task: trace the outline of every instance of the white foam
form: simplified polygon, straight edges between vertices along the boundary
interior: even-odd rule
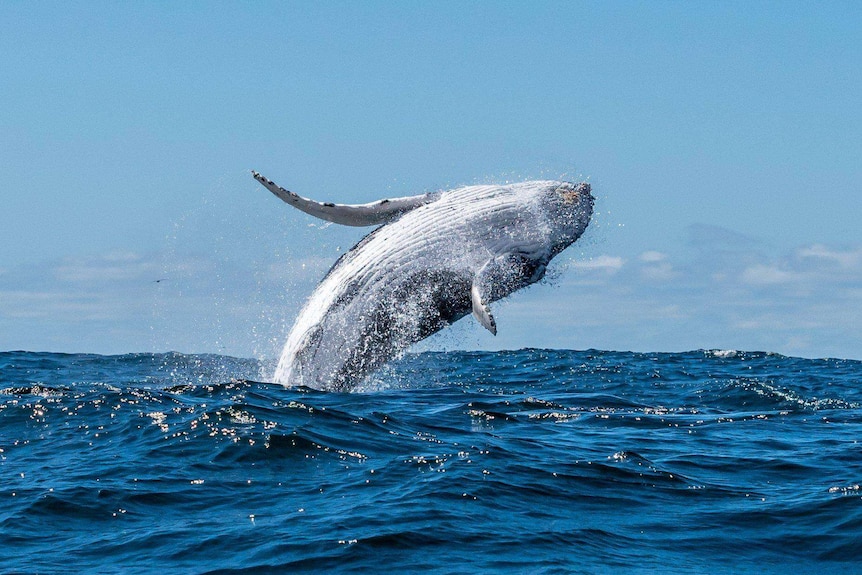
[[[737,350],[729,349],[724,350],[711,350],[707,353],[713,357],[725,359],[726,358],[733,358],[738,356],[739,352]]]

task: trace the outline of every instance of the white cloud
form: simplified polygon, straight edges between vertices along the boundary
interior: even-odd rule
[[[806,331],[807,330],[817,329],[822,323],[815,318],[797,316],[790,319],[786,314],[773,312],[757,313],[754,315],[738,319],[732,322],[730,326],[743,330],[748,330],[765,332],[781,332],[789,329]]]
[[[106,258],[79,260],[68,260],[54,270],[55,275],[60,281],[81,283],[100,282],[112,282],[139,279],[146,279],[154,281],[161,275],[161,265],[155,262],[142,260],[138,255],[133,258],[127,257],[123,259]]]
[[[741,277],[744,283],[758,286],[767,285],[785,284],[798,279],[797,275],[791,272],[781,269],[774,265],[769,265],[757,264],[748,267],[744,270]]]
[[[833,250],[821,244],[814,245],[802,248],[797,251],[797,257],[805,259],[809,259],[832,262],[837,264],[843,268],[858,268],[862,263],[862,248],[851,250]]]
[[[114,252],[102,256],[79,258],[67,258],[57,263],[42,264],[44,271],[39,272],[62,283],[76,284],[79,288],[98,285],[103,287],[111,285],[139,285],[181,278],[192,278],[214,273],[214,269],[218,264],[212,260],[197,256],[180,256],[164,254],[138,254],[131,252]]]
[[[114,252],[110,252],[98,259],[107,262],[116,262],[120,263],[127,262],[137,262],[142,259],[142,255],[129,251],[118,251]]]
[[[678,275],[671,264],[668,262],[661,262],[656,265],[645,266],[641,269],[641,273],[645,278],[656,281],[666,281],[674,278]]]
[[[608,271],[612,273],[620,270],[625,265],[625,259],[618,256],[603,255],[587,260],[579,260],[572,263],[572,267],[583,270],[601,270]]]
[[[862,332],[862,249],[813,245],[774,255],[752,250],[728,251],[726,241],[710,249],[702,245],[682,253],[646,250],[634,256],[605,253],[557,268],[558,278],[519,293],[493,306],[500,328],[500,336],[489,339],[481,328],[459,328],[470,337],[447,347],[483,348],[532,346],[652,350],[680,350],[696,348],[754,349],[809,356],[858,357]],[[334,260],[331,254],[297,253],[294,259],[283,254],[259,261],[209,254],[205,256],[119,252],[98,257],[70,259],[9,269],[0,278],[0,318],[3,322],[0,349],[18,348],[108,352],[167,350],[224,352],[237,355],[276,354],[300,306]]]
[[[642,276],[647,279],[654,281],[664,281],[672,279],[677,275],[671,263],[667,254],[658,251],[650,250],[640,254],[637,259],[642,263],[640,271]]]
[[[648,263],[656,263],[665,261],[668,257],[667,254],[658,251],[654,251],[646,251],[640,254],[638,258],[641,262]]]
[[[535,306],[535,301],[518,304],[519,320],[524,326],[538,345],[553,345],[558,340],[574,345],[645,350],[677,350],[697,348],[726,348],[759,350],[807,356],[861,357],[857,341],[862,341],[862,267],[862,249],[818,245],[788,250],[782,254],[744,247],[744,240],[711,228],[718,238],[711,249],[702,241],[689,252],[669,253],[653,250],[642,251],[629,266],[623,256],[604,254],[578,266],[584,273],[568,273],[556,293],[534,290],[536,299],[551,298],[546,305]],[[585,273],[591,270],[612,270],[616,273]],[[729,248],[734,242],[740,249]]]
[[[49,325],[60,326],[67,323],[78,323],[93,320],[106,320],[119,319],[124,314],[138,307],[134,302],[127,302],[115,295],[82,291],[71,292],[60,289],[47,291],[1,290],[0,295],[0,317],[12,319],[35,319],[40,318],[48,320]]]

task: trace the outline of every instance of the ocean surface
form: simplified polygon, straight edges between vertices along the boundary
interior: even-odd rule
[[[264,383],[274,364],[214,355],[138,354],[111,356],[18,352],[0,353],[0,573],[188,573],[401,572],[460,573],[862,573],[862,361],[813,360],[727,350],[651,354],[533,349],[508,352],[433,352],[410,355],[390,365],[357,392],[331,393]]]

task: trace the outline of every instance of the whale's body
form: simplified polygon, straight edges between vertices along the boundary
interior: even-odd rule
[[[496,335],[496,324],[488,305],[542,278],[549,261],[583,233],[591,216],[593,200],[588,183],[535,181],[499,186],[469,186],[441,192],[353,206],[319,203],[297,196],[255,173],[257,180],[286,202],[317,217],[348,225],[381,225],[339,258],[309,298],[293,325],[274,375],[275,381],[288,385],[304,385],[320,389],[347,390],[413,344],[472,312],[484,327]]]

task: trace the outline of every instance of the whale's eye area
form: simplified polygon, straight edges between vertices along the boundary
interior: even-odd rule
[[[569,183],[565,183],[556,190],[566,204],[578,204],[581,200],[581,194],[585,194],[589,197],[590,187],[588,183],[582,183],[575,185]]]

